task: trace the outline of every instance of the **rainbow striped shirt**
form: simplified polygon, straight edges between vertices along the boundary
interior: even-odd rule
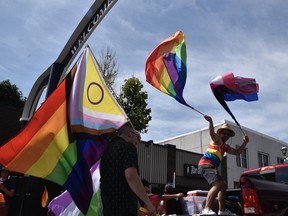
[[[225,143],[220,146],[209,143],[208,147],[206,151],[203,155],[198,164],[198,166],[205,165],[211,165],[215,167],[216,169],[220,164],[220,163],[222,160],[224,153],[228,151],[229,145]]]

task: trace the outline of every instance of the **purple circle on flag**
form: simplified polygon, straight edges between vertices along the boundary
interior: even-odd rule
[[[90,83],[87,89],[87,97],[90,103],[96,105],[102,102],[102,101],[104,97],[104,92],[102,86],[95,82],[91,82],[93,83]],[[89,97],[90,88],[93,87],[91,86],[98,87],[101,93],[100,99],[97,101],[90,100],[92,99]]]

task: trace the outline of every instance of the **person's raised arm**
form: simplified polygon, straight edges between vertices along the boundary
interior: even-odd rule
[[[163,194],[162,197],[163,200],[167,200],[175,198],[179,198],[184,197],[184,194],[182,193],[179,193],[175,194]]]
[[[205,120],[209,122],[209,133],[211,138],[214,142],[218,139],[218,135],[215,133],[214,128],[213,121],[211,117],[207,115],[204,115]]]
[[[125,170],[125,177],[131,189],[137,196],[139,198],[145,203],[148,211],[149,211],[149,215],[156,215],[156,210],[154,206],[152,204],[147,194],[140,178],[135,167],[130,167],[126,169]]]
[[[230,154],[237,155],[240,155],[245,149],[249,141],[249,138],[246,134],[243,138],[243,142],[241,146],[238,148],[236,149],[231,147],[226,151]]]

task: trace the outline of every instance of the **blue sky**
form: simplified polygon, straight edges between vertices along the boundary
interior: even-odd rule
[[[230,116],[221,106],[215,98],[209,86],[210,81],[219,75],[231,72],[236,76],[255,78],[259,85],[259,100],[255,102],[248,102],[241,100],[227,103],[238,121],[243,126],[283,141],[288,142],[288,132],[287,128],[288,116],[288,87],[287,83],[288,57],[288,5],[286,0],[177,0],[139,0],[135,1],[127,0],[118,0],[87,41],[96,57],[107,47],[111,47],[116,54],[119,66],[116,92],[126,79],[134,75],[140,79],[149,95],[148,105],[152,110],[152,120],[149,124],[148,133],[143,135],[143,140],[151,140],[158,141],[207,127],[207,123],[200,114],[180,104],[172,98],[157,90],[146,82],[144,73],[146,60],[152,50],[162,41],[172,35],[177,31],[181,31],[185,34],[187,50],[187,79],[184,91],[184,97],[189,104],[201,112],[211,116],[216,124],[226,119],[233,122]],[[35,81],[56,59],[74,30],[93,2],[92,0],[50,0],[40,1],[36,0],[14,1],[2,0],[0,4],[0,81],[9,79],[27,97]]]

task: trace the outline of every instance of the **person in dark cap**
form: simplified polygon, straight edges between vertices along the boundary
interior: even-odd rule
[[[164,206],[163,208],[166,215],[182,215],[183,213],[182,209],[181,198],[185,196],[184,195],[183,193],[176,193],[175,188],[170,184],[166,184],[164,189],[164,193],[163,197],[167,198],[165,199],[164,200]]]
[[[215,134],[214,128],[213,121],[211,117],[207,115],[203,116],[209,123],[209,132],[212,140],[210,142],[206,151],[203,155],[198,164],[198,173],[204,177],[211,187],[207,195],[205,207],[202,211],[202,215],[217,215],[211,208],[213,202],[218,195],[219,210],[218,215],[237,215],[225,209],[225,204],[226,184],[220,175],[217,169],[222,161],[223,156],[226,152],[233,155],[239,155],[245,150],[246,146],[249,141],[249,137],[245,135],[243,138],[243,142],[241,146],[236,149],[230,146],[226,143],[230,137],[235,136],[235,132],[230,128],[228,124],[223,124]]]
[[[11,200],[15,193],[15,183],[10,177],[10,171],[4,168],[1,168],[0,188],[0,194],[1,192],[4,196],[5,202],[5,207],[6,211],[8,211],[8,215],[10,215],[9,212],[11,212],[11,210],[9,210],[9,207],[11,203]]]
[[[169,191],[166,190],[166,186],[165,189],[165,193],[163,194],[154,194],[151,192],[150,185],[151,185],[146,179],[142,179],[142,183],[148,196],[156,210],[158,214],[166,214],[166,201],[180,198],[184,197],[184,194],[182,193],[176,193],[174,189],[173,192],[174,193],[168,193],[172,191],[171,190]],[[143,206],[143,205],[140,201],[140,205]],[[175,211],[175,209],[173,210]],[[173,212],[175,213],[177,212]]]

